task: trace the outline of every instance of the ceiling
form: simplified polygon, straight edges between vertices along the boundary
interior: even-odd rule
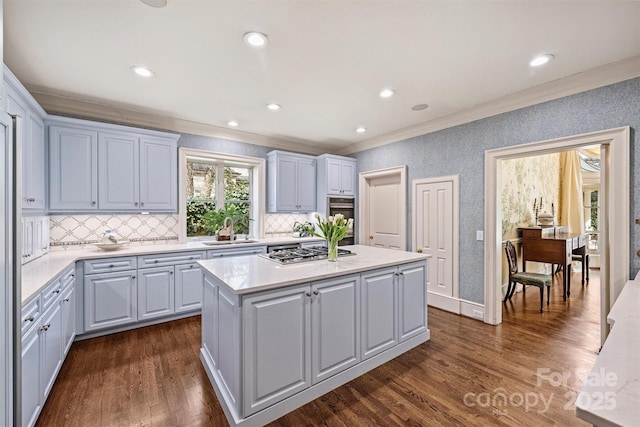
[[[4,61],[36,98],[46,97],[45,110],[56,110],[56,100],[82,101],[120,111],[122,115],[141,113],[170,120],[193,122],[231,136],[254,135],[335,152],[342,149],[466,111],[480,105],[612,63],[640,56],[640,1],[363,1],[257,0],[253,1],[169,0],[165,8],[153,8],[137,0],[4,0]],[[261,50],[244,45],[243,35],[250,30],[268,34],[269,44]],[[556,59],[538,69],[528,66],[533,56],[550,52]],[[135,75],[130,68],[135,65],[148,66],[156,76],[146,80]],[[393,88],[397,94],[385,100],[377,95],[382,88]],[[269,111],[265,105],[274,101],[282,106],[279,111]],[[411,106],[424,103],[430,106],[422,111],[413,111]],[[236,120],[240,124],[233,130],[226,122]],[[367,129],[363,134],[354,131],[359,125]]]

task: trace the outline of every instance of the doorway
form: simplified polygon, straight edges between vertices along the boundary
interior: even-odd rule
[[[601,339],[603,343],[608,331],[606,317],[613,303],[628,279],[629,269],[629,206],[630,176],[629,153],[630,127],[623,127],[580,135],[492,150],[485,152],[485,256],[485,323],[498,325],[502,320],[501,288],[502,260],[501,254],[502,244],[500,198],[498,192],[498,184],[501,179],[499,161],[528,155],[545,154],[569,150],[592,145],[601,145],[601,185],[599,194],[601,217],[599,240],[600,245],[601,305]],[[609,206],[616,206],[610,211]]]
[[[407,168],[405,164],[404,166],[359,173],[359,193],[360,197],[359,212],[359,244],[399,250],[407,250],[406,242],[407,192],[406,176]]]

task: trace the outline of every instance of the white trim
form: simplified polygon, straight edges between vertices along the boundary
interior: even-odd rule
[[[444,295],[427,291],[427,300],[428,306],[434,307],[443,310],[457,314],[461,314],[460,309],[460,299]]]
[[[483,317],[485,320],[486,323],[486,318],[485,305],[465,300],[460,300],[460,314],[464,316],[472,318],[476,320],[483,321]],[[479,312],[483,313],[481,317],[477,317],[474,315],[474,311]]]
[[[471,108],[440,117],[364,141],[353,144],[341,149],[334,150],[336,154],[347,155],[399,141],[449,128],[466,123],[534,105],[638,77],[640,76],[640,55],[620,61],[604,65],[508,95],[477,105]]]
[[[186,192],[186,170],[187,156],[200,157],[214,157],[221,160],[235,161],[253,165],[254,167],[252,179],[253,186],[252,199],[251,203],[252,209],[251,216],[256,222],[258,233],[255,237],[264,238],[264,225],[266,197],[266,159],[260,158],[222,153],[184,147],[178,148],[178,179],[179,183],[178,206],[179,230],[178,239],[179,243],[186,243],[186,202],[185,198]]]
[[[601,286],[610,289],[611,300],[608,308],[610,309],[622,288],[628,279],[629,267],[630,156],[630,127],[623,127],[579,135],[485,151],[485,271],[484,298],[486,308],[485,322],[491,324],[500,324],[502,317],[502,307],[497,291],[501,280],[502,264],[499,252],[502,247],[502,239],[501,230],[498,226],[502,221],[497,188],[501,175],[498,161],[506,159],[564,151],[588,145],[608,145],[609,160],[610,182],[602,184],[609,196],[611,209],[608,213],[608,223],[609,237],[602,245],[609,248],[609,271],[601,271]],[[601,257],[608,257],[605,250]],[[602,313],[605,319],[607,313]],[[606,164],[605,157],[602,164]]]
[[[403,220],[400,226],[400,234],[401,238],[400,247],[406,251],[407,247],[407,239],[406,235],[407,221],[406,217],[407,215],[407,165],[387,168],[364,172],[359,173],[359,196],[360,198],[358,210],[358,243],[362,245],[368,245],[369,241],[366,231],[369,226],[365,226],[364,219],[368,218],[369,192],[370,179],[392,176],[400,176],[400,186],[401,190],[400,197],[400,208],[402,212],[400,216]]]
[[[452,281],[453,293],[452,297],[455,299],[459,298],[459,175],[450,175],[430,178],[416,179],[412,180],[412,251],[416,252],[417,230],[417,214],[416,216],[417,207],[415,203],[417,198],[417,186],[420,184],[428,184],[452,181],[452,211],[453,215],[452,222],[452,264],[453,274]],[[459,310],[456,312],[459,314]]]

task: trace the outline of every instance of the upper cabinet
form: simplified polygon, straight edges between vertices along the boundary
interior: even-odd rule
[[[46,113],[5,65],[4,70],[4,82],[5,86],[4,107],[6,112],[20,117],[19,137],[22,142],[22,208],[26,210],[43,211],[45,207],[45,133],[44,120]]]
[[[313,212],[316,208],[316,158],[312,156],[279,151],[272,151],[267,154],[268,165],[267,170],[268,177],[267,182],[268,212]]]
[[[319,210],[327,204],[326,196],[347,196],[351,197],[355,196],[357,163],[356,159],[327,154],[317,157],[317,175],[318,197],[317,205]]]
[[[49,122],[50,176],[50,211],[166,211],[175,212],[177,208],[177,135],[81,120],[52,117]]]

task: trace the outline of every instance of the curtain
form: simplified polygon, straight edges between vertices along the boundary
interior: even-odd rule
[[[584,233],[584,213],[583,202],[582,177],[578,152],[574,150],[560,153],[560,200],[559,221],[560,225],[567,226],[567,231],[571,233]]]

